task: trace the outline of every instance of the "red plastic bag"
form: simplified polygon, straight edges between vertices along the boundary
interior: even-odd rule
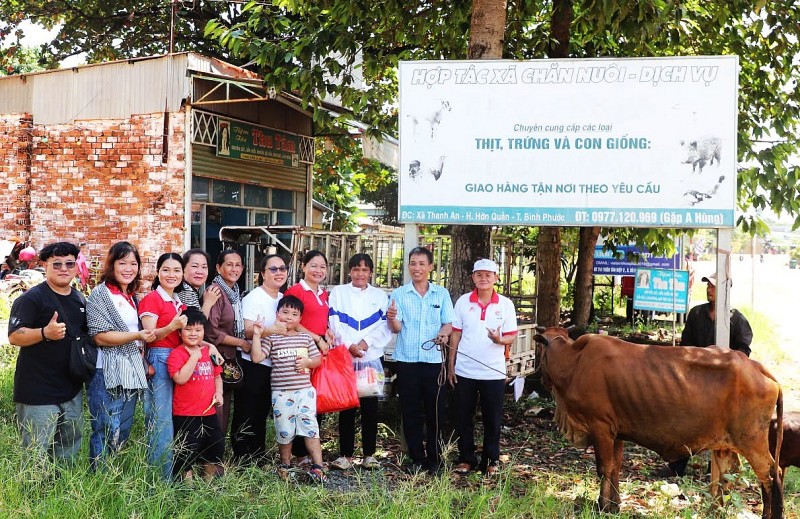
[[[356,385],[356,380],[351,356],[347,347],[339,346],[330,349],[327,356],[323,357],[322,362],[311,374],[311,381],[317,393],[317,413],[320,414],[336,412],[359,407],[359,398]]]

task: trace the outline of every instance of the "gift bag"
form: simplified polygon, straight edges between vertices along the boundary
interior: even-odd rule
[[[356,382],[356,386],[359,398],[383,396],[384,391],[385,374],[380,359],[375,359],[370,361],[356,360],[354,363]]]
[[[311,381],[317,393],[317,413],[321,414],[341,411],[359,407],[359,397],[356,387],[356,382],[352,359],[348,348],[341,346],[330,348],[327,356],[323,357],[321,365],[312,371]]]

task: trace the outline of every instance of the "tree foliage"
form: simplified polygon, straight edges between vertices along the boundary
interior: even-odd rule
[[[2,62],[2,67],[0,67],[0,76],[5,75],[9,75],[24,74],[44,69],[43,62],[43,57],[39,48],[20,46],[11,46],[0,51],[0,62]]]
[[[518,59],[546,58],[567,37],[566,55],[573,57],[611,57],[738,54],[740,60],[738,118],[739,208],[791,213],[795,218],[795,227],[800,226],[800,173],[790,157],[797,155],[800,111],[797,93],[800,64],[800,4],[796,2],[675,0],[601,1],[554,0],[550,2],[508,0],[503,57]],[[357,117],[368,124],[373,135],[397,132],[397,87],[396,66],[399,60],[461,59],[467,55],[472,3],[435,0],[369,2],[362,0],[257,0],[244,4],[235,1],[183,0],[178,3],[177,50],[197,50],[238,63],[251,62],[271,86],[297,93],[308,106],[323,109],[325,96],[334,96]],[[44,50],[53,61],[86,50],[91,61],[164,52],[168,38],[169,3],[95,0],[0,0],[0,31],[9,31],[22,19],[21,13],[47,26],[64,23],[60,36]],[[671,246],[670,233],[653,230],[603,229],[612,244],[633,241],[660,251]],[[747,213],[739,221],[744,231],[763,232],[763,222]],[[315,121],[320,129],[335,122],[327,110],[315,109]],[[568,26],[552,16],[555,8],[572,10]],[[204,26],[206,40],[197,32]]]
[[[326,228],[343,231],[354,231],[354,220],[358,212],[356,205],[359,199],[384,188],[391,180],[391,171],[377,161],[365,158],[359,140],[346,134],[330,137],[317,138],[314,184],[313,188],[314,199],[325,204],[334,210],[333,221]]]
[[[0,39],[13,36],[16,41],[10,47],[18,47],[22,36],[18,24],[27,19],[50,29],[60,26],[59,32],[52,41],[40,46],[44,64],[49,68],[56,68],[59,62],[70,56],[85,54],[87,62],[91,63],[166,53],[169,48],[171,19],[174,27],[174,51],[197,51],[214,57],[229,58],[228,52],[215,41],[203,38],[203,29],[209,20],[223,19],[231,23],[242,21],[242,1],[192,0],[0,0]],[[0,55],[0,66],[5,67],[4,58]]]

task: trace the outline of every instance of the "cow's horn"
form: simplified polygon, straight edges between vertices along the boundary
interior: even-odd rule
[[[540,325],[536,325],[534,329],[538,332],[540,333],[544,333],[546,331],[546,327]]]

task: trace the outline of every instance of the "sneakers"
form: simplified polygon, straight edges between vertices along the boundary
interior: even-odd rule
[[[381,467],[381,463],[373,456],[368,456],[363,459],[361,466],[365,469],[370,470],[377,469]]]
[[[342,456],[330,463],[330,467],[341,470],[350,470],[353,466],[352,459]]]

